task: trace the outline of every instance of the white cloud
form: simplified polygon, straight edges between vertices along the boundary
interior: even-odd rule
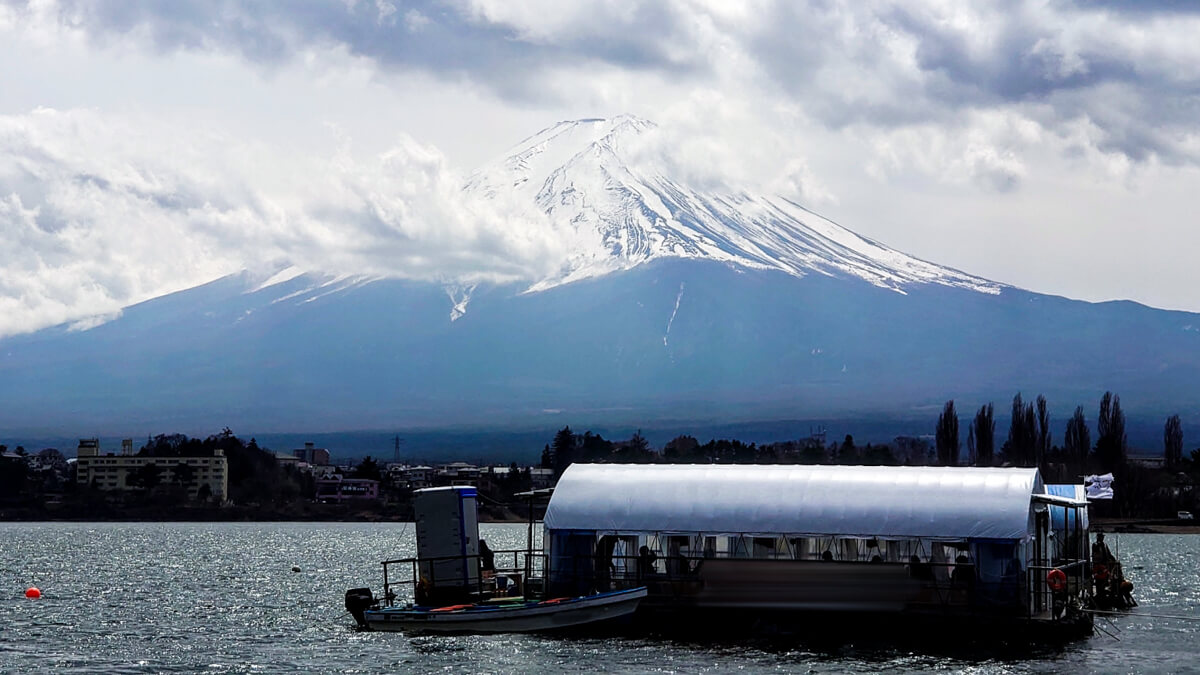
[[[1049,135],[1040,125],[1015,111],[993,111],[966,115],[958,128],[935,125],[907,126],[899,129],[866,131],[875,147],[875,160],[868,169],[877,177],[886,180],[895,175],[918,172],[936,180],[953,184],[974,184],[985,190],[1003,192],[1016,189],[1028,170],[1022,158],[1028,149],[1045,140]]]
[[[1178,4],[1162,13],[1152,3],[883,0],[822,2],[682,0],[511,3],[488,0],[383,0],[305,5],[239,2],[0,2],[0,114],[8,113],[0,158],[1,240],[24,258],[0,267],[0,308],[26,326],[64,321],[86,306],[100,312],[264,260],[422,277],[533,278],[562,259],[562,237],[521,204],[471,205],[456,198],[461,174],[527,134],[561,119],[633,113],[661,124],[640,155],[682,181],[704,189],[776,191],[814,207],[853,229],[919,256],[1026,287],[1093,299],[1123,297],[1200,310],[1190,291],[1200,279],[1178,252],[1200,248],[1191,215],[1200,157],[1200,14]],[[1021,243],[1013,232],[1074,248],[1068,253]],[[1153,242],[1171,242],[1172,268],[1153,252]],[[354,141],[341,153],[336,135],[320,131],[327,122]],[[1089,276],[1075,269],[1083,265],[1129,272]],[[73,112],[29,114],[38,105]],[[495,210],[519,228],[498,228]],[[176,249],[196,253],[167,263]]]
[[[345,150],[332,157],[298,157],[286,150],[238,141],[213,133],[142,121],[115,121],[95,112],[39,110],[25,116],[0,116],[0,247],[7,261],[0,269],[0,336],[92,315],[114,312],[129,304],[246,268],[267,268],[285,264],[327,272],[451,281],[505,281],[548,276],[567,256],[565,240],[532,205],[471,199],[462,193],[463,176],[449,168],[438,150],[403,136],[389,149],[363,160]]]

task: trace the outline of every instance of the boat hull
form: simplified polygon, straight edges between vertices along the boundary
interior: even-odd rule
[[[448,611],[423,608],[387,608],[365,611],[364,616],[367,627],[372,630],[429,633],[504,633],[553,631],[631,616],[647,593],[645,587],[627,590],[539,603],[524,603],[512,606],[500,605],[496,606],[476,605]]]

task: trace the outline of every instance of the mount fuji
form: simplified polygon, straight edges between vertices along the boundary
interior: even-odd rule
[[[487,196],[510,193],[537,204],[553,222],[573,234],[576,251],[562,274],[533,284],[531,291],[623,270],[664,258],[716,261],[749,270],[775,270],[800,278],[810,273],[861,279],[877,286],[902,292],[907,284],[930,283],[998,294],[1000,285],[920,260],[862,237],[786,199],[745,194],[703,195],[663,175],[664,166],[647,149],[647,136],[656,131],[653,123],[630,116],[561,122],[518,144],[505,158],[473,174],[466,189]]]
[[[499,160],[472,174],[463,189],[474,197],[531,200],[569,240],[572,253],[553,274],[516,284],[436,283],[287,269],[265,279],[246,272],[126,308],[112,321],[61,326],[0,341],[0,429],[135,432],[235,428],[310,431],[450,425],[642,423],[665,419],[719,421],[876,415],[928,418],[930,429],[942,402],[957,398],[961,412],[992,400],[1001,408],[1015,392],[1044,393],[1061,419],[1078,404],[1090,408],[1106,389],[1120,393],[1127,412],[1164,415],[1200,407],[1200,315],[1121,302],[1089,303],[1025,291],[915,258],[854,233],[786,199],[746,193],[705,193],[674,179],[647,141],[655,128],[648,121],[625,117],[559,123],[525,140]]]

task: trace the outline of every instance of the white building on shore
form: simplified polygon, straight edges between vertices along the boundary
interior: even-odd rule
[[[131,439],[124,441],[122,453],[118,455],[113,453],[102,454],[98,439],[80,439],[76,460],[77,484],[91,485],[101,490],[116,491],[144,488],[144,476],[154,473],[158,485],[181,484],[191,499],[198,498],[206,485],[209,497],[218,502],[226,501],[228,492],[228,476],[227,459],[219,448],[210,456],[151,457],[133,455]],[[146,469],[150,465],[156,469]]]

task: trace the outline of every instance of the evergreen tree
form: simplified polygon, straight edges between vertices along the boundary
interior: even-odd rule
[[[1080,475],[1086,473],[1087,467],[1087,457],[1091,447],[1090,433],[1085,419],[1083,407],[1078,405],[1072,417],[1068,422],[1064,442],[1064,450],[1067,457],[1077,463]]]
[[[939,465],[948,466],[957,465],[959,456],[959,422],[953,399],[946,402],[937,423],[935,435],[937,457]]]
[[[973,420],[969,425],[968,430],[967,444],[968,454],[967,463],[971,466],[978,466],[977,459],[978,461],[975,434],[975,424]]]
[[[1050,453],[1051,445],[1051,438],[1050,421],[1047,402],[1044,396],[1039,395],[1036,400],[1037,422],[1036,465],[1043,468]]]
[[[546,443],[541,455],[540,468],[552,468],[552,463],[550,445]]]
[[[1021,466],[1023,448],[1021,436],[1023,430],[1022,423],[1024,406],[1020,392],[1013,399],[1010,412],[1010,428],[1006,442],[1004,452],[1008,462]]]
[[[674,438],[665,445],[663,451],[664,458],[668,459],[668,461],[675,461],[693,455],[699,447],[698,440],[690,435],[682,435]]]
[[[573,461],[586,462],[605,461],[613,452],[613,443],[604,439],[598,434],[593,434],[589,430],[581,437],[575,436]]]
[[[354,478],[377,480],[381,480],[382,473],[377,461],[370,456],[366,456],[356,468],[354,474]]]
[[[1024,466],[1036,466],[1037,448],[1037,427],[1035,410],[1033,402],[1025,405],[1022,418],[1023,436],[1026,446],[1024,453],[1025,458],[1024,462]]]
[[[617,445],[618,449],[613,453],[616,457],[617,461],[633,463],[645,463],[652,460],[653,456],[648,443],[638,430],[634,434],[629,441]],[[752,458],[743,457],[741,461],[750,462]]]
[[[644,454],[649,453],[650,448],[648,442],[642,435],[640,429],[638,429],[631,438],[629,442],[629,449],[636,454]]]
[[[1183,434],[1180,417],[1176,414],[1166,419],[1164,430],[1165,464],[1169,470],[1178,470],[1182,465]]]
[[[889,445],[885,445],[887,444],[875,446],[869,442],[861,452],[863,464],[870,465],[894,465],[897,463]]]
[[[566,426],[556,434],[552,442],[553,462],[553,466],[556,477],[561,475],[569,465],[575,461],[575,437],[568,425]]]
[[[852,435],[847,434],[844,439],[838,451],[837,463],[843,465],[851,465],[860,463],[859,453]]]
[[[1033,404],[1024,404],[1020,393],[1017,393],[1012,402],[1010,429],[1007,442],[1007,460],[1016,466],[1031,466],[1036,458],[1037,432]]]
[[[973,425],[975,434],[976,452],[976,461],[978,466],[990,466],[994,463],[995,437],[995,424],[993,403],[988,403],[980,408],[975,417]]]
[[[1121,409],[1119,396],[1115,396],[1112,392],[1106,392],[1101,399],[1098,423],[1098,436],[1095,448],[1096,457],[1102,471],[1111,472],[1124,465],[1126,456],[1127,440],[1125,430],[1125,417]]]

